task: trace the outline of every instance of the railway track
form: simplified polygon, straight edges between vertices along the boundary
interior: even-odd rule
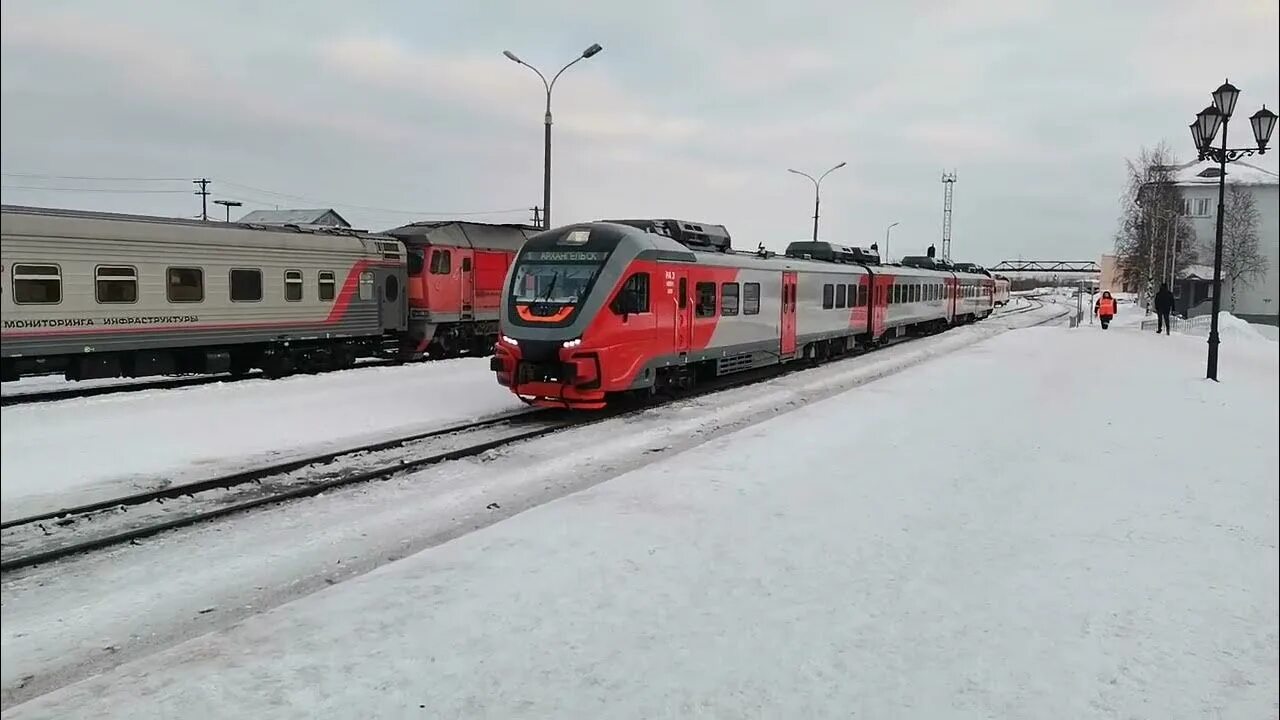
[[[632,402],[587,415],[544,409],[533,409],[419,433],[220,476],[0,522],[0,544],[5,548],[0,571],[6,573],[125,543],[134,543],[150,536],[269,505],[312,496],[341,487],[383,479],[425,467],[478,455],[507,445],[643,411],[654,404]],[[673,397],[685,399],[742,387],[811,368],[818,362],[800,362],[748,371],[712,380]],[[917,338],[908,336],[884,343],[881,347],[895,346]],[[1001,315],[1019,314],[1044,307],[1041,301],[1036,306],[1015,310]],[[844,359],[862,356],[875,349],[866,349],[840,356]],[[1060,319],[1065,312],[1032,324],[1043,325]]]

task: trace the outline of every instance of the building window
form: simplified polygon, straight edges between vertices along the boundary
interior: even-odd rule
[[[1201,217],[1208,217],[1211,213],[1211,200],[1208,198],[1199,198],[1195,200],[1195,215]]]
[[[137,301],[138,281],[136,268],[129,266],[98,266],[95,271],[95,294],[97,302],[101,304],[128,303],[133,303]]]
[[[170,267],[167,271],[166,293],[168,301],[174,303],[197,303],[203,301],[203,271],[199,268]]]
[[[46,265],[25,264],[13,266],[13,293],[15,304],[58,304],[61,300],[61,279],[59,265]]]
[[[336,282],[336,278],[334,272],[330,271],[320,271],[317,276],[318,284],[318,298],[322,301],[331,301],[335,298]]]
[[[739,285],[736,283],[724,283],[721,287],[721,314],[724,316],[734,316],[738,315],[739,309]]]
[[[262,274],[260,270],[254,269],[231,269],[229,275],[230,300],[234,302],[258,302],[262,300],[263,295]]]
[[[834,306],[834,286],[831,284],[826,284],[823,286],[822,305],[822,309],[832,309]]]
[[[743,287],[742,310],[744,315],[752,315],[759,314],[760,308],[760,283],[744,283]]]
[[[286,270],[284,274],[284,282],[285,300],[292,302],[302,301],[303,297],[303,275],[301,271],[295,270]]]
[[[699,282],[695,284],[695,290],[697,298],[695,309],[695,315],[698,317],[711,317],[716,315],[716,284],[713,282]]]
[[[835,303],[835,308],[845,308],[847,304],[847,286],[843,283],[836,286]]]

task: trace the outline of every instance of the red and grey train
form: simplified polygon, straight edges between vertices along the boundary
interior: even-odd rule
[[[940,263],[930,256],[906,258],[899,264],[881,265],[875,253],[821,242],[793,242],[784,254],[734,251],[725,227],[667,219],[602,221],[564,226],[534,235],[523,245],[507,278],[501,309],[499,338],[491,364],[499,382],[530,404],[583,410],[604,408],[612,396],[690,387],[701,379],[804,359],[820,359],[908,334],[926,334],[987,317],[994,311],[996,280],[978,266]]]

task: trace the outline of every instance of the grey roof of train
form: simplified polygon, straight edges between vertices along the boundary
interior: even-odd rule
[[[255,224],[270,224],[319,225],[321,220],[325,215],[332,214],[340,221],[344,227],[350,227],[350,223],[335,210],[331,208],[320,208],[316,209],[253,210],[237,220],[238,223]]]
[[[156,223],[211,228],[233,228],[333,235],[349,235],[374,237],[386,235],[380,233],[348,227],[317,225],[289,225],[236,222],[229,223],[217,220],[205,220],[174,217],[130,214],[99,211],[14,205],[4,204],[0,210],[6,213],[17,213],[55,217]]]

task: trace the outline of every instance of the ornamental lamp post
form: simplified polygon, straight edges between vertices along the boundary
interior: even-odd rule
[[[818,242],[818,225],[820,201],[820,184],[823,179],[832,172],[846,166],[847,162],[841,162],[828,170],[816,179],[812,176],[806,173],[793,169],[788,168],[788,172],[803,176],[809,179],[814,184],[815,190],[815,201],[813,233],[813,242]]]
[[[1201,160],[1215,160],[1219,165],[1219,185],[1214,260],[1213,291],[1206,377],[1218,381],[1218,352],[1220,343],[1218,318],[1221,302],[1221,281],[1223,253],[1223,234],[1225,207],[1226,164],[1254,154],[1265,154],[1267,144],[1276,123],[1277,115],[1264,107],[1249,118],[1257,147],[1229,149],[1227,145],[1227,131],[1240,91],[1227,81],[1212,93],[1213,104],[1201,110],[1190,128]],[[1220,126],[1222,130],[1220,147],[1215,148],[1211,145]]]
[[[581,60],[590,58],[602,50],[602,46],[598,44],[593,44],[587,48],[576,58],[564,66],[555,74],[549,83],[546,78],[538,69],[526,63],[509,50],[504,50],[503,55],[511,61],[529,68],[543,81],[546,97],[544,121],[544,189],[543,212],[543,229],[550,229],[551,207],[551,160],[552,154],[551,129],[552,123],[551,100],[552,92],[555,82],[564,71]]]

